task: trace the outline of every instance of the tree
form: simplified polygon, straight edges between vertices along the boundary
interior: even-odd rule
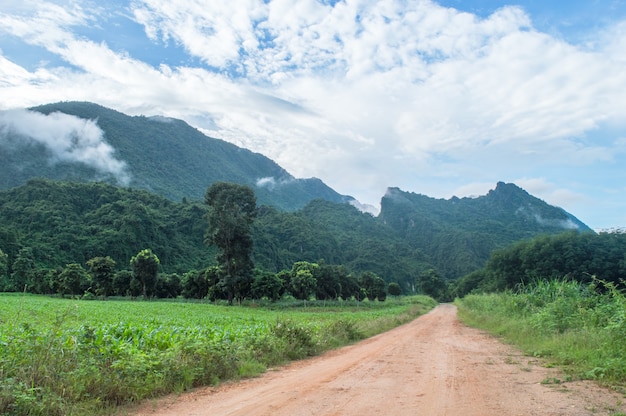
[[[433,269],[429,269],[421,274],[418,279],[418,286],[421,293],[430,296],[438,301],[444,301],[448,299],[449,295],[448,285],[445,280],[441,277],[437,271]]]
[[[292,268],[290,283],[291,294],[297,299],[307,301],[315,291],[317,284],[317,280],[314,276],[319,268],[319,265],[315,263],[310,263],[305,261],[295,262]]]
[[[157,275],[160,263],[159,258],[149,249],[144,249],[130,259],[130,264],[133,270],[134,277],[141,283],[143,297],[146,298],[153,296],[155,292],[157,279]]]
[[[345,267],[341,266],[337,269],[338,277],[341,289],[341,297],[345,300],[349,300],[354,296],[357,300],[361,300],[361,289],[359,285],[358,279],[352,274],[348,273]]]
[[[388,291],[389,295],[394,296],[399,296],[403,293],[399,284],[395,282],[392,282],[388,284]]]
[[[171,274],[160,274],[157,276],[156,289],[156,296],[159,298],[176,298],[180,294],[182,289],[181,284],[181,280],[178,274],[175,273]]]
[[[209,289],[209,282],[207,279],[208,272],[204,270],[202,271],[193,270],[185,273],[181,279],[182,296],[188,299],[203,299],[207,296]]]
[[[35,268],[34,257],[32,249],[30,247],[26,247],[19,250],[18,254],[12,266],[13,271],[8,286],[5,290],[10,291],[21,291],[26,289]]]
[[[74,263],[69,263],[65,267],[58,277],[59,281],[59,285],[58,289],[62,295],[82,295],[87,288],[88,284],[88,275],[84,268],[80,264]]]
[[[220,284],[226,293],[230,305],[235,297],[241,298],[249,291],[253,276],[254,265],[251,257],[253,246],[251,227],[256,215],[256,199],[253,191],[249,186],[222,182],[218,182],[209,187],[205,195],[205,202],[209,208],[207,215],[208,227],[205,237],[205,243],[209,245],[215,245],[218,249],[217,261],[223,271]]]
[[[317,280],[317,284],[315,293],[318,300],[328,300],[332,299],[335,300],[340,296],[341,290],[341,285],[339,279],[340,274],[339,270],[339,266],[328,265],[321,262],[320,266],[317,270],[314,276]]]
[[[89,270],[96,295],[102,295],[105,299],[113,293],[113,279],[116,262],[111,257],[107,256],[105,257],[94,257],[86,262]]]
[[[384,280],[374,273],[372,272],[365,272],[361,274],[359,281],[361,287],[365,292],[365,296],[371,301],[378,299],[382,301],[386,298],[385,284]]]
[[[278,300],[281,296],[284,288],[284,282],[277,274],[265,271],[259,269],[255,269],[255,277],[252,286],[252,292],[255,297],[260,299],[265,297],[273,302]]]

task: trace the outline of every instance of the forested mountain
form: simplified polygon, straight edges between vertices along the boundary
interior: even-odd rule
[[[73,262],[83,264],[92,257],[111,256],[122,270],[128,267],[129,259],[142,249],[149,248],[160,257],[162,271],[183,273],[193,269],[201,270],[215,263],[215,251],[202,243],[208,225],[205,217],[207,206],[198,202],[178,203],[145,191],[117,187],[102,183],[74,183],[35,179],[23,186],[0,192],[0,248],[8,257],[9,275],[21,249],[27,249],[35,268],[57,268]],[[425,256],[415,253],[388,227],[348,204],[339,204],[321,200],[314,200],[302,210],[295,212],[283,212],[271,207],[261,206],[253,230],[254,247],[253,258],[257,267],[274,273],[291,267],[297,261],[324,262],[328,264],[344,265],[354,272],[373,271],[388,281],[403,282],[405,286],[412,284],[419,270],[435,267],[425,262]]]
[[[383,210],[378,218],[361,212],[349,204],[315,200],[295,212],[284,212],[268,206],[260,206],[253,227],[253,259],[257,267],[273,273],[290,268],[297,261],[317,262],[344,266],[354,273],[373,272],[388,282],[398,282],[405,292],[412,291],[420,278],[426,275],[454,279],[483,267],[492,250],[531,236],[560,233],[576,225],[580,231],[588,228],[561,210],[548,205],[511,184],[498,184],[495,190],[483,197],[439,200],[391,189],[383,199]],[[162,271],[183,273],[192,269],[201,270],[215,263],[215,251],[202,243],[208,225],[205,216],[207,207],[198,201],[174,202],[152,193],[100,183],[75,183],[36,179],[22,186],[0,192],[0,250],[7,254],[8,274],[22,252],[36,268],[63,268],[68,262],[83,264],[92,257],[111,256],[122,270],[128,268],[130,257],[149,247],[161,259]]]
[[[0,175],[0,189],[7,189],[24,184],[28,179],[40,177],[58,180],[88,181],[101,180],[151,191],[174,201],[184,199],[201,200],[207,188],[217,180],[244,184],[253,188],[259,203],[274,206],[283,210],[295,210],[318,198],[341,203],[353,198],[341,195],[316,178],[296,179],[269,158],[218,139],[208,137],[183,121],[161,117],[130,116],[88,102],[63,102],[39,106],[31,110],[47,115],[57,112],[78,117],[85,121],[94,120],[104,134],[101,138],[90,124],[78,124],[73,120],[59,119],[42,121],[40,127],[15,128],[0,125]],[[105,154],[102,149],[107,144],[113,147],[114,154]],[[63,131],[64,124],[71,124],[74,130]],[[13,117],[25,117],[16,112]],[[65,134],[75,137],[59,137]],[[70,143],[61,143],[62,139]]]
[[[214,262],[214,253],[203,245],[206,208],[202,202],[205,191],[213,182],[224,181],[247,185],[253,188],[260,208],[254,227],[254,259],[257,266],[272,273],[289,268],[297,261],[321,262],[344,265],[354,272],[373,271],[387,281],[401,283],[404,290],[412,289],[417,277],[424,275],[455,279],[482,268],[493,250],[521,240],[544,234],[556,234],[569,230],[590,231],[588,227],[563,210],[546,204],[513,184],[500,183],[486,195],[476,198],[436,199],[390,187],[381,201],[381,211],[378,217],[361,212],[346,202],[353,199],[339,194],[317,179],[296,179],[270,159],[221,140],[210,138],[182,121],[160,117],[131,117],[92,103],[66,102],[41,106],[21,113],[4,114],[0,125],[0,190],[0,247],[9,257],[9,269],[21,248],[31,249],[34,263],[47,267],[61,267],[70,262],[83,263],[94,256],[110,256],[125,268],[130,257],[145,248],[151,248],[160,258],[165,272],[178,272],[203,268]],[[33,178],[37,177],[74,182],[57,182]],[[10,120],[24,117],[20,124]]]
[[[560,208],[552,206],[535,197],[513,184],[500,183],[486,195],[475,198],[465,198],[437,199],[414,193],[404,192],[396,188],[390,188],[382,199],[379,220],[391,227],[411,248],[427,254],[430,261],[444,277],[452,279],[466,274],[482,267],[493,249],[503,247],[513,242],[543,234],[557,234],[568,230],[591,231],[588,227],[573,216]]]

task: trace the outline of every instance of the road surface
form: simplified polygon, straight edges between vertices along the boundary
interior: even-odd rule
[[[481,331],[464,326],[457,320],[455,305],[443,304],[416,320],[380,335],[311,359],[299,361],[270,371],[257,378],[206,388],[145,403],[125,413],[140,416],[169,416],[264,415],[271,416],[432,415],[524,415],[609,415],[626,411],[625,398],[589,382],[544,383],[560,377],[557,370],[544,368],[533,358],[522,355],[518,351]]]

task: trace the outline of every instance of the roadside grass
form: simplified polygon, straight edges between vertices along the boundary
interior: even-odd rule
[[[390,299],[386,302],[362,302],[308,303],[307,308],[291,303],[262,306],[253,303],[239,307],[185,302],[97,301],[73,300],[30,295],[0,294],[0,414],[21,415],[92,415],[113,413],[118,406],[231,379],[256,376],[272,366],[313,355],[374,335],[411,320],[435,306],[433,299],[421,296]]]
[[[517,290],[494,294],[483,294],[469,295],[457,301],[459,318],[465,323],[503,337],[506,341],[516,346],[528,355],[545,358],[549,364],[563,368],[569,379],[592,379],[622,390],[626,385],[626,296],[613,285],[596,280],[589,285],[567,280],[541,280]]]

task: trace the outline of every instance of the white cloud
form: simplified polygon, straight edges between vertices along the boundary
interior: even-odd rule
[[[269,156],[297,177],[319,177],[342,193],[351,194],[365,202],[376,203],[388,185],[447,197],[458,191],[513,178],[543,176],[536,170],[551,167],[589,167],[618,164],[623,154],[619,140],[597,142],[589,135],[610,124],[623,129],[626,116],[626,71],[626,22],[615,24],[584,45],[573,45],[534,29],[531,17],[518,7],[503,7],[485,19],[425,0],[411,2],[346,0],[331,6],[315,0],[247,0],[240,2],[185,0],[131,0],[129,16],[143,26],[147,37],[165,49],[176,45],[207,65],[200,67],[156,65],[139,60],[132,51],[116,52],[105,42],[91,40],[75,34],[73,28],[95,24],[102,10],[82,9],[79,1],[61,5],[46,1],[32,2],[28,9],[6,8],[0,10],[0,33],[43,48],[61,57],[68,65],[27,70],[0,53],[0,107],[9,108],[63,100],[89,100],[132,114],[155,114],[186,119],[210,135],[227,140]],[[570,188],[554,179],[557,188]],[[567,200],[567,195],[555,196],[557,201]]]
[[[61,161],[80,162],[92,167],[102,174],[112,174],[121,185],[128,185],[130,178],[126,163],[115,158],[113,148],[104,140],[102,131],[94,120],[87,120],[61,113],[53,113],[46,115],[37,112],[22,110],[0,111],[0,146],[15,145],[16,138],[24,143],[32,140],[45,146],[52,155],[52,163]]]

